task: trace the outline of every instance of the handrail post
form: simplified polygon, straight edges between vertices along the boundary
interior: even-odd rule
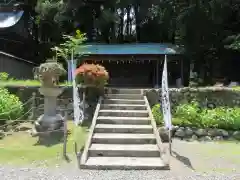
[[[67,134],[68,136],[67,129],[67,121],[68,113],[66,109],[64,112],[64,119],[62,120],[64,120],[63,124],[64,122],[64,126],[63,129],[64,127],[63,131],[64,135],[64,139],[62,140],[64,140],[63,145],[63,158],[66,160],[68,160],[67,153]]]
[[[144,96],[144,99],[147,106],[147,110],[148,110],[150,116],[151,122],[153,128],[153,132],[156,138],[158,149],[159,147],[160,155],[165,165],[169,167],[170,163],[170,158],[171,156],[169,152],[170,151],[166,151],[165,148],[164,144],[163,144],[157,128],[156,122],[153,116],[148,100],[146,96]]]
[[[32,111],[31,120],[35,120],[36,114],[36,92],[33,92],[32,95]]]

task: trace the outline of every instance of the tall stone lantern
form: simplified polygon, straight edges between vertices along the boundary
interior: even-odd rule
[[[35,128],[37,132],[41,132],[52,131],[60,129],[63,127],[63,118],[61,114],[57,114],[57,97],[63,92],[63,88],[59,87],[58,85],[58,81],[59,77],[65,73],[67,73],[66,72],[61,64],[60,64],[55,61],[46,61],[48,62],[42,64],[38,67],[36,72],[38,77],[41,83],[41,87],[39,89],[40,94],[44,96],[44,114],[40,115],[40,116],[35,123]]]

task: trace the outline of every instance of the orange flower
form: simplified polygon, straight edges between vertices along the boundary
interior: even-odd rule
[[[80,81],[80,83],[94,84],[98,86],[99,85],[104,85],[109,78],[109,75],[105,68],[103,66],[94,64],[89,64],[85,63],[83,64],[75,70],[75,73],[77,77]]]

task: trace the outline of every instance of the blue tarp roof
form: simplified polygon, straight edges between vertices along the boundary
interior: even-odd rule
[[[180,48],[181,47],[170,44],[150,43],[141,43],[137,44],[88,44],[87,46],[83,47],[80,46],[78,50],[80,54],[84,54],[101,55],[139,55],[150,54],[154,55],[169,54],[181,54]]]

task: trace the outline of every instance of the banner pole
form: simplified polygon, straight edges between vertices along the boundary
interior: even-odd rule
[[[172,154],[172,140],[171,131],[170,127],[168,131],[169,135],[168,133],[169,137],[169,152],[171,156]]]

